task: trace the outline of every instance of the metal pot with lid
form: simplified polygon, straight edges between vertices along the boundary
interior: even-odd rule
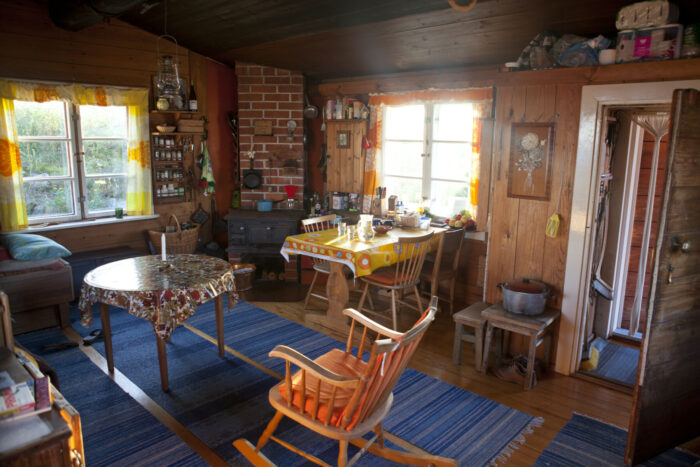
[[[527,279],[516,280],[498,284],[503,293],[503,308],[507,311],[513,313],[529,315],[537,315],[544,312],[547,300],[552,297],[548,285],[540,281],[525,278]]]

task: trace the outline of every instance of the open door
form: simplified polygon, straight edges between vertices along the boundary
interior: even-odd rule
[[[684,442],[700,435],[700,162],[700,93],[696,90],[676,90],[673,97],[668,172],[659,229],[660,234],[657,241],[646,329],[642,344],[625,457],[627,465],[635,465]]]

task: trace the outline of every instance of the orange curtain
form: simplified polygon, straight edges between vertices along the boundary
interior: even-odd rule
[[[364,191],[362,211],[366,213],[370,212],[371,204],[376,189],[379,184],[379,170],[381,166],[382,143],[383,109],[381,106],[370,106],[370,121],[369,138],[370,148],[366,150],[364,177]]]

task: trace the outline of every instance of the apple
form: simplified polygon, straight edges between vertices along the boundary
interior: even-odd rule
[[[465,228],[468,230],[475,230],[476,228],[476,224],[474,220],[472,219],[468,219],[464,224]]]
[[[451,227],[455,227],[456,221],[452,219],[452,220],[449,221],[448,225]]]
[[[459,228],[463,227],[463,225],[464,225],[462,221],[459,221],[455,222],[455,223],[454,227]]]
[[[461,220],[462,216],[463,218],[462,214],[457,214],[455,217],[455,218],[457,221]]]

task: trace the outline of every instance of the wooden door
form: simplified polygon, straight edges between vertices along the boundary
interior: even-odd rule
[[[366,120],[337,120],[339,121],[327,121],[327,172],[326,191],[330,192],[334,191],[363,194],[364,167],[364,157],[363,138],[366,134]]]
[[[700,93],[696,90],[675,90],[671,120],[671,139],[668,164],[668,172],[659,231],[663,233],[658,238],[646,330],[642,346],[625,457],[627,465],[635,465],[695,437],[700,434],[700,163],[698,158],[700,153]]]

